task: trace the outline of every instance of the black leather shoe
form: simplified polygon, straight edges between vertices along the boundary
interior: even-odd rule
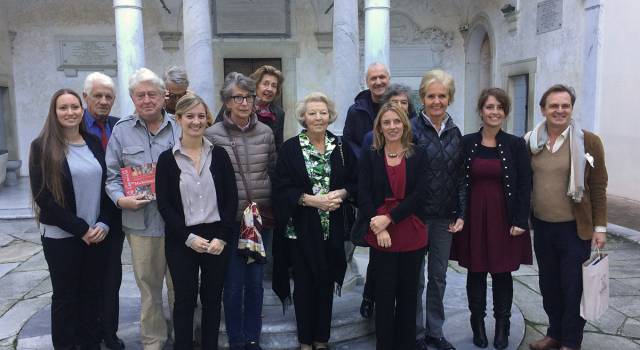
[[[416,340],[416,347],[415,345],[416,350],[429,350],[426,343],[425,342],[424,338],[421,338]]]
[[[456,350],[454,346],[443,337],[438,338],[429,336],[426,336],[425,339],[426,344],[430,347],[432,347],[441,350]]]
[[[115,335],[111,337],[109,337],[104,339],[104,343],[106,347],[112,350],[121,350],[125,348],[125,345],[123,341]]]
[[[245,345],[245,350],[263,350],[257,342],[251,342]]]
[[[473,334],[473,341],[474,345],[480,348],[488,348],[488,341],[486,333],[485,324],[483,318],[475,317],[472,316],[470,319],[471,327]]]
[[[374,312],[374,308],[375,308],[373,300],[367,298],[363,298],[360,309],[360,313],[362,317],[367,319],[371,318]]]

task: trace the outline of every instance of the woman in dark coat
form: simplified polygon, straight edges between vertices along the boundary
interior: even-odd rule
[[[454,236],[452,258],[468,269],[467,280],[467,290],[474,344],[479,347],[488,347],[484,324],[486,302],[487,274],[491,272],[493,288],[494,316],[496,321],[494,343],[495,349],[503,349],[507,347],[510,324],[509,320],[513,293],[513,285],[511,272],[517,270],[521,264],[532,264],[531,242],[528,230],[528,221],[530,208],[531,174],[529,154],[522,138],[509,134],[500,129],[510,110],[509,96],[502,89],[493,88],[482,91],[477,106],[484,127],[478,132],[463,137],[466,185],[469,197],[465,228],[460,234]]]
[[[156,178],[157,205],[165,224],[165,252],[175,291],[175,301],[173,312],[175,335],[174,349],[193,349],[193,316],[198,294],[202,305],[201,343],[202,349],[217,349],[223,285],[230,252],[237,248],[226,244],[231,241],[237,207],[237,189],[234,170],[229,157],[224,148],[212,144],[203,136],[206,128],[213,124],[213,118],[205,102],[198,96],[188,93],[176,103],[176,121],[181,127],[180,143],[160,154],[157,165]]]
[[[417,301],[416,294],[419,278],[419,271],[424,259],[427,235],[422,212],[426,188],[425,173],[427,164],[425,151],[411,145],[412,135],[409,119],[403,108],[388,104],[384,104],[374,122],[373,129],[374,137],[373,150],[363,151],[360,160],[358,191],[359,217],[357,221],[369,223],[369,228],[365,238],[371,248],[371,264],[375,264],[374,275],[374,296],[376,303],[376,349],[415,349]]]
[[[32,141],[29,162],[30,180],[35,212],[39,225],[45,258],[47,262],[52,285],[51,330],[54,349],[100,349],[100,335],[98,331],[98,314],[95,306],[100,300],[100,281],[104,259],[104,240],[109,232],[109,224],[115,208],[104,191],[106,172],[103,149],[99,140],[86,132],[83,123],[83,111],[81,99],[75,91],[62,89],[53,94],[50,104],[49,113],[39,137]]]
[[[299,135],[288,140],[283,144],[279,152],[275,175],[272,180],[274,203],[278,203],[276,210],[279,229],[274,236],[274,271],[273,280],[274,290],[285,304],[290,298],[288,271],[288,265],[293,267],[294,290],[293,299],[295,309],[299,342],[302,350],[319,349],[328,349],[331,321],[333,294],[334,290],[339,294],[346,268],[345,255],[343,245],[345,235],[342,205],[356,190],[356,160],[350,148],[342,145],[340,138],[327,131],[328,125],[336,119],[335,105],[323,93],[312,93],[299,103],[296,115],[304,129]]]

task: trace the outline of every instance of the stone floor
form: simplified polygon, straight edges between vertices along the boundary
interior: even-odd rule
[[[48,324],[48,306],[50,302],[51,286],[39,239],[34,222],[28,219],[1,220],[11,218],[29,218],[28,182],[21,178],[20,186],[9,188],[0,188],[0,349],[50,349],[50,340]],[[606,252],[610,255],[611,294],[610,308],[598,322],[587,324],[583,350],[606,349],[640,349],[640,243],[640,203],[612,196],[609,199],[610,234]],[[538,286],[537,269],[536,264],[519,269],[514,275],[514,312],[511,340],[511,349],[528,349],[527,343],[542,336],[546,330],[547,318],[542,308],[542,302]],[[446,296],[447,320],[445,334],[460,349],[473,349],[468,328],[468,315],[464,290],[465,270],[451,262]],[[137,292],[131,271],[129,253],[125,251],[123,255],[124,273],[121,304],[122,325],[120,334],[127,342],[127,349],[139,349],[137,322],[138,305]],[[336,349],[371,349],[375,348],[373,337],[368,337],[358,341],[336,345]],[[359,265],[366,264],[367,254],[363,250],[355,255]],[[489,329],[493,322],[488,318],[487,324]]]

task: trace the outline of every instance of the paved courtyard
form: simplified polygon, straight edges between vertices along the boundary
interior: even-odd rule
[[[28,217],[27,182],[23,180],[18,187],[0,189],[0,349],[35,349],[50,348],[50,340],[47,327],[51,290],[51,285],[35,222]],[[584,350],[609,349],[640,349],[640,243],[640,203],[611,196],[610,201],[610,231],[607,252],[610,256],[611,294],[610,308],[599,321],[587,324],[583,346]],[[546,330],[547,320],[539,291],[537,265],[520,268],[514,275],[514,313],[511,339],[513,349],[528,349],[527,343],[542,336]],[[459,349],[472,349],[464,289],[465,270],[451,262],[446,300],[448,322],[445,332]],[[124,273],[121,295],[121,327],[120,336],[127,341],[127,349],[140,349],[137,319],[139,304],[130,264],[130,252],[126,249],[123,255]],[[369,337],[359,341],[339,345],[339,349],[373,349],[373,339]],[[366,264],[367,251],[359,251],[355,257],[360,266]],[[8,219],[13,213],[22,219]],[[491,328],[493,323],[489,318],[486,325]],[[491,338],[493,330],[488,329]]]

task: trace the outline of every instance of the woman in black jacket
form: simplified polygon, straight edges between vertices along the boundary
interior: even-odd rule
[[[384,104],[374,122],[373,129],[374,141],[373,150],[363,151],[360,160],[358,191],[359,222],[368,222],[368,232],[364,237],[371,248],[371,264],[375,264],[374,277],[374,296],[376,303],[376,349],[415,349],[417,303],[416,292],[418,285],[420,268],[424,260],[424,249],[427,243],[427,231],[423,219],[424,214],[423,210],[426,188],[425,173],[427,164],[426,153],[411,143],[412,135],[409,119],[403,108],[388,104]]]
[[[285,304],[290,298],[288,266],[292,265],[295,288],[293,295],[297,323],[298,339],[303,350],[318,349],[327,349],[330,335],[333,294],[335,289],[339,294],[346,268],[346,263],[343,245],[345,235],[344,228],[344,213],[341,207],[345,200],[356,192],[356,160],[349,146],[343,145],[340,139],[327,131],[328,125],[336,119],[335,105],[323,93],[312,93],[297,105],[296,116],[304,129],[299,135],[288,140],[281,146],[273,180],[273,195],[279,228],[274,236],[274,262],[273,289]]]
[[[165,222],[165,251],[174,286],[175,300],[173,315],[175,331],[174,349],[192,349],[193,316],[198,294],[198,282],[200,278],[200,299],[202,304],[201,345],[203,349],[217,349],[223,284],[230,251],[237,248],[225,246],[231,237],[237,205],[237,190],[234,172],[229,156],[223,148],[212,145],[204,136],[204,130],[213,123],[213,118],[205,102],[199,96],[189,93],[179,100],[176,106],[176,120],[182,131],[180,142],[159,156],[156,172],[156,190],[158,209]]]
[[[100,349],[100,335],[98,331],[96,304],[100,301],[100,277],[102,273],[104,249],[102,242],[108,234],[110,217],[115,208],[106,195],[104,187],[106,173],[103,150],[99,140],[85,131],[83,123],[83,110],[81,100],[77,93],[68,89],[61,89],[54,93],[50,103],[49,113],[39,136],[31,144],[29,163],[31,188],[35,211],[42,237],[43,248],[50,274],[53,291],[51,313],[52,340],[55,349]]]
[[[487,274],[492,273],[494,316],[496,321],[494,343],[496,350],[508,347],[509,323],[513,292],[513,286],[511,272],[517,270],[521,264],[532,264],[531,241],[528,230],[528,221],[530,208],[531,172],[529,153],[522,138],[500,130],[510,110],[510,99],[504,90],[496,88],[482,90],[477,106],[484,127],[478,132],[463,137],[465,181],[469,197],[465,228],[462,232],[454,237],[452,258],[468,269],[467,280],[467,290],[474,344],[479,347],[488,347],[488,342],[485,332],[484,322],[486,302]]]

